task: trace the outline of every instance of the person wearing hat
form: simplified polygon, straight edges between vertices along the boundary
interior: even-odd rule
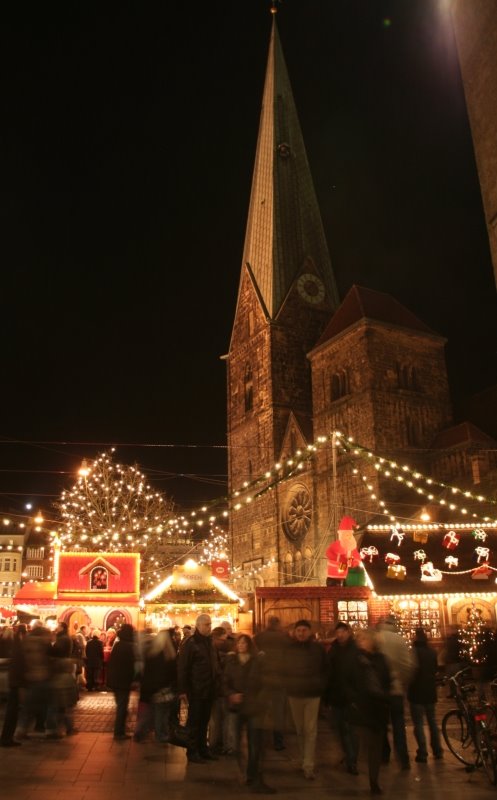
[[[312,781],[315,777],[315,753],[318,717],[320,702],[326,683],[326,665],[324,648],[313,638],[311,624],[307,619],[301,619],[295,623],[293,640],[288,644],[285,681],[290,709],[296,730],[298,747],[305,778]]]

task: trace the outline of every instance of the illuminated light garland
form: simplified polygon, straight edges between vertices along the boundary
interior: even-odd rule
[[[497,504],[497,501],[427,477],[405,465],[400,466],[394,461],[376,454],[339,431],[333,431],[329,435],[317,437],[315,442],[302,449],[297,449],[294,454],[285,460],[276,462],[273,468],[250,482],[245,481],[242,486],[227,497],[218,498],[189,513],[190,521],[183,515],[175,515],[170,507],[166,530],[162,518],[163,512],[151,519],[145,532],[138,525],[136,517],[131,523],[131,531],[124,526],[119,527],[114,521],[114,527],[102,525],[95,530],[79,531],[79,535],[86,549],[89,543],[97,549],[123,549],[122,534],[126,536],[126,550],[136,546],[138,537],[148,544],[148,538],[166,533],[173,540],[174,535],[185,534],[193,523],[199,529],[209,522],[212,526],[220,516],[225,521],[231,513],[238,511],[282,482],[292,477],[305,467],[305,462],[313,459],[319,450],[333,443],[344,454],[361,456],[375,462],[373,466],[387,477],[393,477],[429,500],[434,501],[465,514],[468,510],[442,499],[437,501],[427,489],[416,484],[415,481],[423,481],[428,487],[437,486],[452,493],[482,503]],[[101,481],[97,481],[88,495],[86,506],[90,522],[99,515],[93,507],[88,508],[102,490]],[[71,514],[75,516],[78,511],[86,509],[75,496],[66,507],[66,522],[70,524]],[[161,496],[143,482],[139,492],[150,503],[154,498],[161,504]],[[391,515],[384,501],[378,500],[371,486],[371,499],[377,502],[382,514],[389,515],[391,522],[396,522],[396,517]],[[91,478],[91,469],[84,463],[81,470],[80,478],[77,485]],[[81,545],[75,540],[76,532],[67,534],[66,542],[71,549],[78,549]],[[111,487],[103,485],[103,492],[106,497],[111,497]],[[133,478],[146,479],[134,467],[136,473]],[[117,504],[111,504],[117,518]],[[245,496],[252,489],[258,489],[255,493]],[[485,518],[484,522],[487,527],[490,519]],[[370,480],[367,476],[362,476],[364,481]],[[125,489],[129,489],[130,484],[126,482]],[[235,498],[241,498],[237,502],[232,505]],[[101,459],[110,457],[102,454]],[[411,529],[403,524],[402,528]],[[123,493],[124,484],[120,487]]]

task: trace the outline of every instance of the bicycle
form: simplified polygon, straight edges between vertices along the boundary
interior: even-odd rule
[[[465,668],[449,678],[448,682],[455,694],[455,699],[458,707],[447,712],[442,721],[442,733],[446,744],[451,753],[470,770],[483,766],[489,780],[493,785],[497,784],[497,754],[495,746],[497,742],[497,716],[493,707],[480,697],[476,685],[472,683],[464,683],[472,668]]]

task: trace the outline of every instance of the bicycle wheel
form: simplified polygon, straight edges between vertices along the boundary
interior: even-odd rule
[[[460,710],[454,709],[446,713],[442,721],[442,731],[443,737],[448,748],[455,757],[462,763],[468,766],[475,766],[479,757],[470,733],[468,727],[467,720]]]
[[[497,782],[497,769],[496,754],[493,745],[492,739],[490,734],[486,727],[477,727],[476,736],[480,762],[484,769],[491,784],[495,785]]]

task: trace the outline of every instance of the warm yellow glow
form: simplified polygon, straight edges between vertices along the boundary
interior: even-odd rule
[[[164,591],[169,588],[173,580],[172,574],[159,584],[145,596],[144,601],[150,601],[154,599],[158,596]]]
[[[243,605],[243,602],[241,598],[221,581],[212,575],[211,579],[212,585],[216,588],[223,594],[233,600],[240,603],[240,605]]]

